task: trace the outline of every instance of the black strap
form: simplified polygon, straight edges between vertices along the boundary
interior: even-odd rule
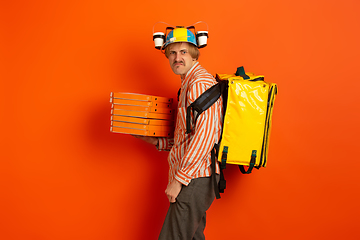
[[[224,175],[223,170],[224,169],[220,168],[220,176],[219,187],[219,191],[220,193],[224,193],[224,191],[226,188],[226,181]]]
[[[179,88],[177,95],[177,99],[179,102],[180,93],[181,95],[181,88]]]
[[[226,146],[224,146],[222,153],[221,161],[220,166],[220,176],[219,187],[219,191],[220,193],[224,193],[224,191],[226,188],[226,181],[224,175],[223,170],[226,169],[227,156],[228,152],[228,147]],[[217,151],[219,151],[219,149],[220,145],[218,143],[217,147]]]
[[[216,166],[215,159],[216,161],[215,150],[216,143],[215,145],[211,151],[211,157],[212,173],[212,180],[215,193],[216,199],[220,199],[219,187],[216,180]]]
[[[190,119],[191,117],[191,109],[195,118],[194,122],[196,123],[197,118],[201,115],[201,113],[205,111],[219,99],[223,92],[227,84],[227,82],[225,81],[221,81],[210,88],[208,89],[202,94],[192,103],[187,107],[186,122],[186,129],[187,129],[186,133],[190,133],[191,131]]]
[[[250,80],[248,80],[253,82],[260,81],[264,81],[264,77],[258,77]]]
[[[191,126],[190,122],[191,116],[190,118],[191,114],[191,105],[187,107],[186,116],[186,134],[192,133],[191,132]]]
[[[253,168],[253,166],[249,166],[248,170],[247,171],[243,165],[238,165],[241,172],[241,173],[246,174],[250,174]]]
[[[256,155],[257,151],[255,150],[253,150],[252,153],[249,168],[248,166],[248,170],[245,170],[245,167],[243,165],[239,165],[239,170],[240,168],[241,173],[246,174],[250,174],[255,165],[256,161]]]

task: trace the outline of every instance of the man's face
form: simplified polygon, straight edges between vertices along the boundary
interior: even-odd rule
[[[183,78],[184,78],[186,74],[196,62],[196,59],[193,59],[189,53],[188,49],[189,43],[173,43],[168,46],[169,48],[169,55],[168,57],[171,68],[175,74],[179,75]]]

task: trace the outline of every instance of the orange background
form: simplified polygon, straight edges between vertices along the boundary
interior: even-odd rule
[[[248,176],[241,175],[235,166],[229,166],[226,171],[228,186],[221,199],[214,202],[208,213],[206,233],[207,239],[359,239],[359,184],[359,93],[360,20],[358,0],[328,1],[244,0],[162,2],[150,1],[1,1],[0,6],[1,116],[0,239],[85,239],[89,240],[112,239],[156,239],[167,211],[168,203],[164,193],[167,182],[167,154],[128,135],[110,133],[110,112],[109,95],[111,91],[135,92],[175,98],[180,84],[180,78],[173,74],[164,56],[153,47],[152,28],[155,22],[162,21],[175,25],[189,25],[201,20],[209,24],[209,45],[201,51],[200,63],[211,73],[232,73],[242,64],[246,70],[265,75],[267,81],[278,83],[279,93],[275,105],[269,153],[268,166]]]

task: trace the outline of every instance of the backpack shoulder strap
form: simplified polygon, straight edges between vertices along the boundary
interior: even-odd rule
[[[219,99],[223,92],[227,83],[227,81],[221,81],[219,82],[208,89],[202,94],[192,103],[187,107],[186,120],[186,129],[187,129],[186,133],[190,133],[191,131],[191,126],[190,122],[191,116],[191,110],[193,111],[193,115],[195,118],[195,123],[200,114],[205,111],[211,106]]]

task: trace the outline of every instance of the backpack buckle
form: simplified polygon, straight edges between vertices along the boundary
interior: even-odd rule
[[[226,146],[224,146],[221,159],[221,167],[222,169],[226,169],[226,164],[228,151],[228,147]]]

